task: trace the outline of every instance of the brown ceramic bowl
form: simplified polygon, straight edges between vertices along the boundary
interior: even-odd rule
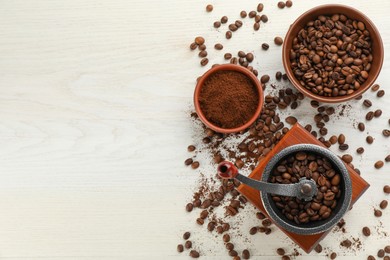
[[[229,64],[219,65],[215,66],[207,71],[199,80],[196,86],[194,94],[194,101],[195,109],[199,117],[204,124],[209,128],[217,132],[222,133],[233,133],[242,131],[251,126],[255,121],[258,117],[260,113],[263,106],[264,101],[264,97],[262,88],[259,80],[254,76],[252,72],[245,68],[237,65]],[[259,98],[257,108],[255,112],[248,122],[241,126],[236,128],[231,128],[227,129],[219,127],[214,124],[207,119],[202,111],[200,107],[199,98],[200,92],[203,86],[206,79],[211,75],[218,71],[234,71],[239,72],[243,74],[252,81],[256,88],[257,89]]]
[[[292,84],[301,92],[305,95],[320,102],[335,103],[343,102],[357,97],[361,95],[372,86],[379,74],[382,67],[384,56],[384,50],[382,41],[379,32],[371,20],[361,12],[351,7],[343,5],[333,4],[329,4],[325,5],[322,5],[309,10],[301,15],[290,27],[285,37],[282,56],[283,60],[283,64],[287,75]],[[374,59],[373,59],[367,80],[363,83],[359,89],[353,93],[349,95],[334,97],[326,97],[314,94],[309,90],[302,86],[293,73],[290,60],[290,52],[293,40],[301,29],[310,21],[315,19],[320,15],[331,15],[336,13],[343,14],[352,19],[360,20],[365,24],[366,28],[370,33],[370,36],[372,40],[372,52]]]

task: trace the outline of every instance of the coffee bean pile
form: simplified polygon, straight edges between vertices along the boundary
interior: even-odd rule
[[[314,221],[326,219],[330,217],[333,209],[337,206],[338,199],[341,195],[340,183],[341,179],[340,173],[335,170],[329,160],[313,153],[299,152],[289,156],[277,164],[269,181],[273,183],[288,184],[298,183],[300,178],[305,177],[308,179],[312,179],[317,183],[318,191],[317,195],[312,201],[308,202],[292,197],[273,195],[272,198],[275,204],[288,219],[298,224],[308,223]]]
[[[353,20],[342,14],[335,14],[331,16],[320,15],[316,20],[308,22],[304,28],[300,30],[297,36],[293,39],[292,48],[290,54],[291,67],[295,76],[299,81],[301,85],[309,90],[313,93],[320,96],[332,97],[343,96],[351,94],[358,90],[368,77],[373,58],[371,47],[371,39],[368,31],[363,22],[357,20]]]

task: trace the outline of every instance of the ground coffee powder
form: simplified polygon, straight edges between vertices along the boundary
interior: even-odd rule
[[[206,79],[200,92],[199,99],[200,107],[205,116],[210,122],[219,127],[229,129],[239,127],[247,123],[254,114],[257,108],[259,101],[259,94],[256,87],[249,77],[239,72],[233,71],[217,71]]]

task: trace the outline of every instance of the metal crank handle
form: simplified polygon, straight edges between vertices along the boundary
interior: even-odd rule
[[[247,177],[243,175],[239,174],[238,170],[233,163],[228,161],[223,161],[218,166],[218,174],[221,178],[226,179],[232,179],[234,178],[238,180],[242,183],[262,192],[268,193],[281,196],[297,197],[306,201],[310,201],[316,195],[318,190],[316,184],[313,180],[309,180],[305,178],[301,178],[299,182],[294,184],[283,184],[269,183],[255,180]]]

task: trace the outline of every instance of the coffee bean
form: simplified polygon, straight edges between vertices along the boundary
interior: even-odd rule
[[[372,102],[371,101],[366,99],[365,101],[364,99],[363,105],[366,107],[371,107],[372,106]]]
[[[285,120],[288,124],[293,125],[296,123],[297,123],[297,119],[295,117],[291,116],[287,117]]]
[[[232,37],[232,32],[231,31],[227,31],[225,35],[226,39],[231,39]]]
[[[193,209],[193,204],[192,203],[188,203],[186,206],[186,210],[187,212],[191,212]]]
[[[353,157],[351,155],[347,154],[346,154],[342,156],[342,160],[347,163],[351,163],[353,159]]]
[[[210,232],[214,230],[215,228],[215,223],[213,222],[209,222],[207,228],[209,232],[210,230]]]
[[[249,232],[251,236],[252,235],[253,235],[257,233],[258,229],[257,227],[252,227]]]
[[[278,8],[283,9],[284,8],[286,4],[284,2],[280,1],[277,3]]]
[[[231,24],[228,26],[229,30],[233,32],[237,30],[238,28],[235,24]]]
[[[374,215],[377,217],[381,217],[382,215],[382,211],[378,210],[379,209],[374,209]]]
[[[383,188],[384,193],[389,194],[390,194],[390,186],[389,185],[385,185]]]
[[[372,120],[374,116],[374,112],[373,111],[369,111],[366,115],[366,117],[365,117],[367,121],[368,121]]]
[[[195,50],[198,46],[194,41],[192,44],[191,42],[190,48],[191,50]]]
[[[376,260],[376,258],[374,256],[370,255],[367,257],[367,260]]]
[[[187,147],[187,151],[189,152],[193,152],[196,148],[194,145],[190,145]]]
[[[358,147],[360,148],[357,148],[356,152],[359,154],[365,153],[364,152],[364,148],[362,147]]]
[[[238,255],[237,251],[233,250],[229,251],[229,256],[230,256],[234,257]]]
[[[254,58],[254,55],[251,53],[247,53],[245,57],[247,58],[245,59],[249,62],[252,62]]]
[[[214,48],[217,50],[222,50],[223,49],[223,45],[219,43],[215,44]]]
[[[178,244],[180,245],[177,245],[177,251],[180,253],[184,251],[184,248],[182,244]]]
[[[283,39],[280,37],[276,37],[274,38],[274,42],[276,45],[280,45],[279,46],[283,44]]]
[[[208,215],[208,211],[207,210],[203,210],[200,214],[200,218],[205,219],[206,219]]]
[[[260,18],[263,23],[267,23],[268,21],[268,16],[266,15],[261,15],[261,18]]]
[[[310,103],[313,108],[318,108],[319,106],[319,102],[315,100],[312,100]]]
[[[382,115],[382,110],[380,109],[378,109],[374,111],[374,117],[378,118],[379,117]]]
[[[367,227],[363,227],[362,231],[363,235],[367,237],[370,236],[371,232],[369,228]]]
[[[215,21],[213,25],[215,29],[216,28],[219,28],[221,26],[221,22],[219,21]]]
[[[377,256],[381,258],[383,258],[385,254],[385,251],[382,249],[381,249],[377,252]]]
[[[365,127],[364,123],[360,122],[358,124],[358,128],[362,133],[365,129]]]
[[[388,246],[384,246],[386,247],[384,249],[385,253],[390,254],[390,245],[386,245]]]
[[[285,250],[282,248],[278,248],[276,251],[278,255],[283,256],[285,254]]]
[[[275,77],[279,82],[282,78],[282,74],[279,70],[277,73],[276,71]]]
[[[224,234],[223,237],[223,241],[227,243],[228,242],[230,241],[230,235],[228,234]]]
[[[194,161],[191,165],[192,170],[193,169],[197,169],[199,167],[200,163],[198,161]]]
[[[381,209],[385,209],[387,207],[388,203],[388,201],[386,200],[382,200],[379,206],[380,206]]]
[[[260,81],[262,82],[260,83],[267,83],[268,82],[270,78],[269,75],[265,74],[267,75],[264,75],[262,76]]]
[[[184,164],[187,166],[191,165],[193,163],[193,159],[191,158],[189,158],[185,160]]]
[[[188,240],[188,241],[185,242],[185,245],[184,245],[186,249],[188,249],[192,248],[192,242]]]
[[[383,136],[388,137],[390,136],[390,130],[388,129],[384,129],[382,132]]]
[[[243,24],[241,20],[237,20],[236,19],[235,24],[237,27],[238,28],[242,27]]]
[[[186,240],[190,238],[191,233],[189,232],[185,232],[183,235],[183,239]]]
[[[228,22],[228,17],[227,16],[223,16],[220,21],[221,21],[222,24],[224,24]]]
[[[242,253],[243,260],[244,259],[249,259],[250,258],[250,254],[249,250],[245,249],[244,249]]]
[[[198,56],[203,58],[207,56],[207,51],[204,50],[199,52]]]
[[[261,220],[265,219],[266,218],[264,214],[261,212],[257,212],[256,215],[257,218]]]
[[[257,12],[255,11],[250,11],[248,15],[250,19],[251,18],[254,18],[257,14]]]
[[[377,97],[383,97],[385,95],[385,91],[383,90],[379,90],[377,93]]]
[[[366,139],[366,141],[368,144],[372,144],[374,140],[372,136],[367,136]]]
[[[213,5],[209,4],[206,6],[206,11],[208,12],[212,12],[213,10]]]
[[[291,258],[289,256],[285,255],[283,257],[282,255],[282,260],[291,260]]]
[[[286,1],[286,7],[290,8],[291,6],[292,8],[293,2],[291,0],[287,0],[289,1]]]
[[[207,58],[203,58],[200,62],[201,66],[206,66],[207,65],[209,60]]]
[[[333,135],[329,138],[329,141],[332,145],[337,143],[338,140],[337,136]]]
[[[200,218],[197,218],[196,223],[199,225],[203,225],[204,224],[204,220]]]
[[[349,146],[348,144],[341,144],[340,146],[339,144],[339,149],[343,151],[348,150]]]
[[[189,256],[191,256],[193,258],[199,258],[200,254],[195,250],[191,250]]]
[[[269,44],[265,43],[263,43],[261,47],[262,47],[263,50],[268,50],[269,48]]]
[[[197,45],[201,45],[204,44],[205,40],[203,37],[199,36],[195,38],[195,42]]]
[[[232,58],[232,54],[230,53],[225,53],[224,55],[224,59],[228,60]]]
[[[380,160],[378,161],[374,164],[374,166],[377,170],[378,169],[382,168],[384,164],[384,162]]]
[[[345,139],[346,139],[344,134],[340,134],[338,138],[338,143],[341,145],[345,143]]]
[[[253,28],[256,32],[257,31],[260,29],[260,24],[261,23],[255,22],[253,26]]]
[[[234,245],[231,243],[227,243],[225,246],[228,251],[230,251],[234,249]]]
[[[243,11],[240,12],[240,16],[241,18],[245,18],[247,16],[247,12],[243,10]]]
[[[390,154],[385,157],[385,162],[390,162]]]
[[[336,259],[337,255],[335,252],[332,252],[330,255],[330,259],[333,259],[331,260]]]
[[[264,4],[260,3],[259,3],[257,7],[257,10],[258,12],[262,12],[264,8]]]
[[[319,243],[314,249],[317,253],[321,253],[322,251],[322,247]]]
[[[374,84],[371,88],[372,91],[376,91],[379,90],[380,87],[379,84]]]

